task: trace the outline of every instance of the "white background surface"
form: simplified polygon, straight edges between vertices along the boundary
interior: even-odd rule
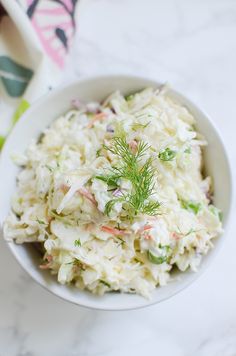
[[[236,356],[236,243],[235,236],[236,222],[233,218],[225,245],[207,272],[194,284],[180,294],[161,304],[141,310],[126,312],[100,312],[83,309],[60,300],[47,292],[33,282],[21,269],[10,254],[2,240],[0,244],[0,356],[121,356],[159,355],[164,356]],[[78,34],[67,65],[65,80],[88,75],[112,73],[128,73],[139,74],[171,83],[173,87],[181,91],[207,111],[219,127],[227,147],[234,172],[236,167],[236,142],[235,138],[236,122],[235,86],[236,78],[236,1],[230,0],[82,0],[80,5]]]

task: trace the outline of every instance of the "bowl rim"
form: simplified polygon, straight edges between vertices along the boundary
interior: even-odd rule
[[[220,250],[224,241],[228,234],[232,212],[232,198],[234,194],[232,171],[227,150],[221,135],[218,129],[204,109],[200,108],[193,100],[188,98],[185,94],[171,87],[171,92],[182,100],[185,104],[190,106],[198,111],[200,115],[204,117],[209,122],[212,127],[223,152],[226,162],[229,185],[230,197],[228,203],[228,210],[226,218],[224,220],[224,231],[217,243],[214,254],[210,260],[211,261],[206,262],[204,268],[196,272],[194,277],[189,280],[173,292],[159,300],[148,300],[146,304],[142,305],[122,307],[121,308],[117,307],[103,307],[91,305],[89,302],[85,304],[78,300],[78,302],[70,299],[56,291],[52,290],[48,285],[34,275],[33,269],[28,270],[22,263],[20,256],[16,251],[14,247],[14,242],[8,241],[4,238],[4,234],[2,233],[3,239],[21,267],[32,279],[47,291],[65,301],[81,307],[95,310],[110,311],[121,311],[134,310],[149,307],[162,302],[171,298],[184,290],[193,283],[208,269],[212,262],[216,257]],[[2,166],[2,161],[5,154],[8,150],[8,145],[9,139],[17,131],[21,121],[26,119],[33,112],[38,110],[44,102],[51,99],[60,93],[67,90],[71,87],[85,83],[83,82],[104,81],[114,79],[118,79],[148,81],[153,82],[157,87],[164,84],[157,79],[147,76],[143,76],[131,74],[106,74],[104,75],[91,75],[69,81],[51,90],[50,92],[43,95],[33,103],[21,117],[19,121],[15,124],[8,137],[0,155],[0,169]]]

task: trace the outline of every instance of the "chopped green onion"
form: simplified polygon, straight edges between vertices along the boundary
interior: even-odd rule
[[[166,262],[167,258],[167,256],[157,256],[153,254],[149,249],[147,252],[147,256],[149,261],[154,264],[158,264],[158,265],[163,263]]]
[[[145,124],[143,124],[136,122],[138,123],[134,123],[132,126],[132,128],[135,132],[136,131],[140,129],[144,129],[151,123],[149,122]]]
[[[184,153],[191,154],[191,147],[189,147],[185,149]]]
[[[45,165],[46,168],[51,172],[53,172],[53,168],[48,165]]]
[[[220,221],[221,223],[223,219],[223,214],[221,210],[217,208],[213,205],[210,205],[209,208],[210,212],[217,216],[218,216],[218,217]]]
[[[131,101],[134,97],[134,95],[132,94],[125,96],[125,100],[127,101]]]
[[[107,282],[101,279],[98,281],[109,288],[111,288],[111,285]]]
[[[101,156],[101,154],[102,148],[99,148],[96,152],[96,156],[97,158]]]
[[[43,225],[47,225],[47,223],[37,218],[36,220],[39,224]]]
[[[181,204],[182,208],[183,208],[194,213],[195,215],[199,212],[201,208],[201,204],[190,200],[191,201],[181,200]]]
[[[118,187],[118,181],[120,177],[119,175],[111,174],[109,175],[107,175],[95,176],[95,178],[104,182],[108,184],[108,185],[113,187],[116,188]]]
[[[167,253],[169,252],[171,248],[170,245],[162,245],[160,243],[158,247],[160,248]]]
[[[77,258],[76,257],[73,263],[77,266],[82,270],[84,271],[86,268],[85,269],[85,264]]]
[[[56,210],[51,210],[50,213],[51,216],[58,220],[63,222],[66,225],[64,226],[71,225],[70,221],[68,220],[67,216],[62,216],[59,214],[57,214]]]
[[[74,245],[77,247],[80,247],[81,246],[81,242],[80,239],[78,239],[74,241]]]
[[[223,220],[223,215],[222,211],[219,211],[218,215],[219,217],[220,222],[224,221]]]
[[[115,237],[120,241],[119,246],[122,245],[122,247],[125,243],[125,241],[121,238],[117,236]]]
[[[158,156],[160,160],[165,161],[170,161],[174,159],[176,155],[176,152],[170,149],[171,148],[167,148],[161,152],[160,151]]]

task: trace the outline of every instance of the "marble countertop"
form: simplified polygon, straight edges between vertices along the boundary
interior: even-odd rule
[[[231,224],[228,236],[222,249],[208,271],[190,287],[171,299],[158,305],[137,311],[121,312],[101,312],[84,309],[62,301],[41,288],[26,275],[8,251],[3,241],[0,242],[0,356],[133,356],[150,355],[173,356],[236,356],[236,283],[234,273],[236,269],[236,241],[234,234],[236,227],[236,219]],[[68,61],[64,79],[68,80],[89,75],[111,73],[129,73],[138,74],[169,82],[196,102],[209,113],[219,128],[228,150],[234,173],[236,168],[236,141],[234,137],[236,126],[235,84],[236,80],[236,2],[232,0],[164,0],[81,0],[79,12],[79,30]]]

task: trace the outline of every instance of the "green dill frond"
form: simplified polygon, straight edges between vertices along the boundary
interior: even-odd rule
[[[154,179],[155,177],[152,158],[148,158],[143,164],[142,161],[150,146],[141,140],[138,145],[135,154],[131,149],[129,145],[126,141],[125,137],[114,137],[111,147],[105,146],[105,148],[120,158],[120,162],[119,166],[113,167],[108,174],[96,176],[95,178],[102,180],[111,186],[118,187],[120,178],[130,181],[132,186],[131,192],[124,194],[119,197],[115,197],[108,202],[105,207],[105,214],[109,215],[114,205],[118,202],[122,202],[124,208],[130,217],[135,216],[139,213],[143,213],[149,215],[156,215],[160,206],[160,202],[150,202],[148,200],[153,193],[155,188],[155,183]]]
[[[122,158],[123,162],[124,163],[128,166],[133,165],[135,161],[135,157],[132,153],[126,140],[124,137],[114,137],[113,140],[113,145],[110,147],[105,146],[107,150],[121,158]]]
[[[140,141],[138,145],[136,154],[134,155],[137,161],[141,159],[145,154],[150,147],[147,143],[145,143],[142,141]]]
[[[153,202],[148,202],[144,207],[142,211],[142,213],[153,216],[158,214],[159,210],[160,212],[160,208],[161,204],[158,202],[151,201]]]

